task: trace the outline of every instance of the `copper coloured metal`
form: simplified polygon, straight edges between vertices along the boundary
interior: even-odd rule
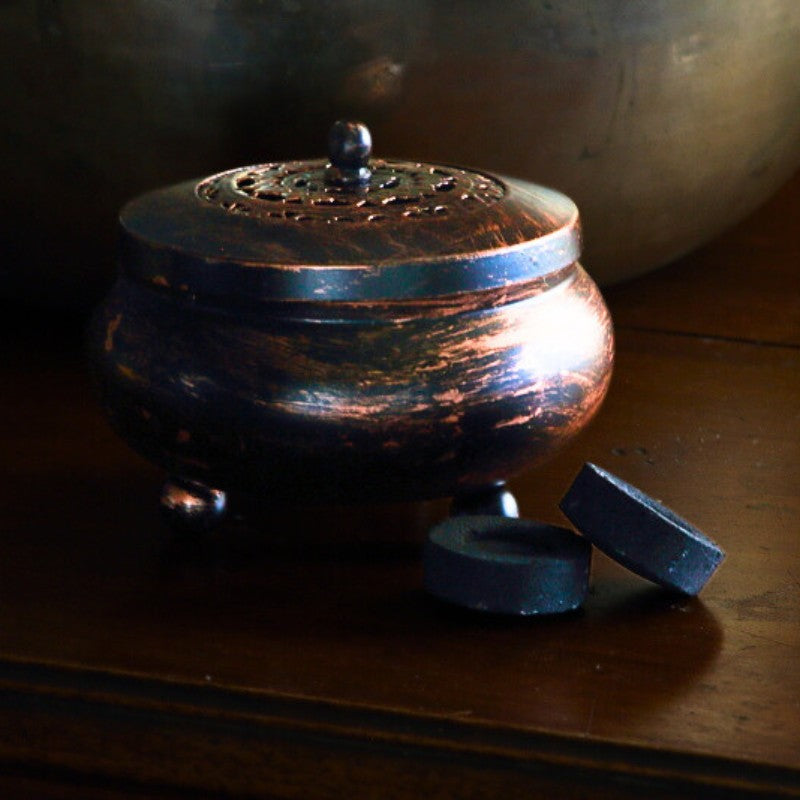
[[[543,460],[576,435],[597,411],[608,389],[613,358],[612,324],[599,290],[576,261],[580,246],[577,210],[569,199],[553,190],[457,167],[375,160],[345,160],[275,163],[238,169],[143,196],[122,211],[122,276],[95,318],[92,341],[95,370],[112,424],[133,447],[183,481],[274,498],[358,501],[437,497],[492,486]]]

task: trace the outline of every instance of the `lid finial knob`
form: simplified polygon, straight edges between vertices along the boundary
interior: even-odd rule
[[[368,183],[371,177],[371,171],[368,165],[372,147],[372,138],[368,128],[361,122],[339,120],[332,125],[328,137],[328,150],[330,162],[326,170],[325,179],[328,184],[343,186],[362,186]]]

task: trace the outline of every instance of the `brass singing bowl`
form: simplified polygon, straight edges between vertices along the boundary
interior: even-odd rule
[[[6,67],[0,74],[5,113],[0,118],[7,186],[0,210],[7,255],[0,267],[0,292],[87,307],[111,281],[116,208],[141,191],[235,163],[253,163],[265,153],[286,158],[318,152],[316,132],[340,115],[368,118],[386,153],[474,165],[556,187],[575,199],[584,219],[587,265],[598,282],[612,282],[662,264],[708,239],[764,201],[800,164],[800,3],[794,0],[754,3],[749,0],[666,0],[644,3],[604,0],[476,2],[362,0],[210,3],[199,0],[107,2],[100,0],[13,0],[0,6],[0,48]]]

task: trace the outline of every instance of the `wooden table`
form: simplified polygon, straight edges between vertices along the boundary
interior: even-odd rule
[[[508,620],[458,612],[422,594],[419,546],[427,526],[446,512],[444,503],[342,512],[306,510],[273,519],[262,536],[237,529],[193,547],[167,540],[155,506],[161,475],[118,442],[101,417],[84,374],[78,338],[68,318],[4,307],[0,400],[0,797],[19,797],[521,798],[800,795],[800,179],[796,179],[766,208],[712,245],[650,276],[608,290],[618,332],[618,360],[611,395],[591,429],[547,468],[515,482],[524,515],[563,524],[556,503],[584,460],[595,461],[661,499],[721,543],[729,558],[697,601],[664,594],[598,555],[586,611],[553,619]]]

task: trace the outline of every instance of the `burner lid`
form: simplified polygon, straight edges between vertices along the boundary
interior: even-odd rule
[[[243,167],[145,194],[126,205],[121,214],[121,266],[129,276],[162,288],[209,298],[272,300],[359,301],[425,298],[509,286],[548,275],[573,263],[581,253],[578,211],[570,199],[551,189],[466,168],[438,164],[371,158],[371,135],[362,123],[337,121],[329,135],[329,159],[277,162]]]

